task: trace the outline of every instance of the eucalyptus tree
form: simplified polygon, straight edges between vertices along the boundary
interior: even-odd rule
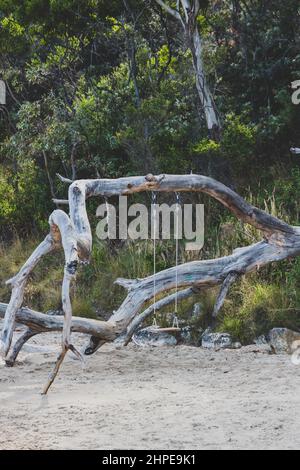
[[[197,89],[201,105],[202,105],[209,134],[213,140],[219,141],[221,134],[221,122],[216,107],[212,93],[209,86],[204,68],[203,59],[203,42],[199,31],[197,19],[203,4],[200,0],[179,0],[170,2],[163,0],[155,0],[158,5],[181,24],[189,47],[192,55],[194,69]]]

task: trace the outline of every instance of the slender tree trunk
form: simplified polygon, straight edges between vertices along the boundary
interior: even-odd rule
[[[72,181],[75,181],[77,178],[76,164],[75,157],[77,147],[79,143],[78,142],[72,145],[74,146],[72,147],[70,161],[72,173]]]
[[[52,197],[52,198],[56,198],[56,195],[54,187],[54,183],[51,176],[49,169],[48,163],[48,159],[47,156],[46,151],[42,151],[42,154],[44,159],[45,169],[47,176],[51,193]]]
[[[187,25],[186,31],[193,59],[193,65],[195,74],[197,90],[201,105],[203,109],[210,138],[219,143],[221,136],[221,125],[213,98],[208,85],[205,74],[202,57],[202,41],[197,27],[196,26],[192,32]]]
[[[164,0],[156,0],[157,3],[169,14],[181,23],[185,35],[192,54],[197,90],[199,98],[204,114],[210,138],[218,142],[220,141],[222,128],[215,104],[207,81],[202,58],[203,49],[201,36],[197,24],[197,19],[200,9],[200,4],[199,0],[178,0],[177,2],[176,9],[174,9],[167,4]]]

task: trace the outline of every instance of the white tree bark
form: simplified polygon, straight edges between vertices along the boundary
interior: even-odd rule
[[[186,32],[190,35],[191,49],[193,57],[193,63],[196,81],[196,85],[200,101],[203,108],[207,125],[210,135],[213,139],[218,141],[220,139],[221,125],[213,98],[207,82],[203,64],[202,53],[203,47],[202,40],[198,29],[196,25],[193,32]]]
[[[13,332],[15,324],[15,319],[16,313],[23,303],[24,293],[28,278],[35,267],[43,256],[53,251],[55,244],[52,235],[48,235],[42,243],[37,248],[30,257],[16,276],[12,279],[8,280],[6,284],[12,287],[12,295],[7,309],[3,327],[0,338],[0,353],[4,358],[7,354],[11,344]]]
[[[185,35],[192,54],[196,82],[196,86],[200,102],[203,109],[208,130],[211,138],[217,141],[220,141],[221,131],[221,124],[213,98],[207,80],[203,62],[203,50],[202,39],[200,35],[197,23],[197,19],[200,8],[200,2],[197,0],[179,0],[177,3],[177,8],[176,10],[170,7],[166,1],[160,0],[155,1],[169,14],[181,23]]]

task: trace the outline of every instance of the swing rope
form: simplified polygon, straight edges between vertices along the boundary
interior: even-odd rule
[[[157,193],[152,191],[152,215],[153,237],[153,305],[154,309],[153,314],[153,327],[158,327],[157,318],[157,309],[156,305],[157,295],[157,286],[156,282],[157,266],[157,259],[156,261],[157,253]],[[178,313],[178,296],[179,278],[178,274],[179,260],[179,215],[181,204],[180,197],[179,193],[175,193],[176,195],[175,227],[175,234],[174,234],[176,246],[175,251],[176,249],[175,284],[175,308],[173,318],[173,328],[179,328]]]
[[[153,285],[153,299],[154,311],[153,322],[153,326],[157,327],[157,323],[156,304],[156,241],[157,219],[156,220],[157,213],[157,196],[156,192],[152,192],[152,207],[153,229],[153,274],[154,278]]]
[[[175,310],[173,320],[173,327],[179,328],[178,315],[178,277],[179,255],[179,222],[180,200],[180,196],[178,192],[176,194],[176,206],[175,229],[176,257],[176,262],[175,260],[176,265],[175,270],[176,268],[175,283],[176,286],[175,291]]]

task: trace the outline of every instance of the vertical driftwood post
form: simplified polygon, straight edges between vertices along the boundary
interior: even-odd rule
[[[54,369],[49,378],[43,390],[43,394],[47,394],[50,387],[54,381],[65,356],[69,349],[82,359],[81,355],[71,343],[72,308],[70,296],[70,290],[71,284],[76,275],[78,265],[79,261],[77,244],[76,233],[73,225],[68,216],[62,211],[55,211],[50,218],[50,225],[59,228],[61,240],[65,255],[65,261],[64,276],[62,286],[62,306],[64,314],[64,322],[62,338],[62,350],[56,362]]]

